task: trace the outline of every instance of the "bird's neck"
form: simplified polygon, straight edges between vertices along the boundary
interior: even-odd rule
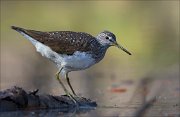
[[[94,54],[93,58],[96,60],[96,63],[103,59],[107,50],[109,47],[110,46],[106,46],[102,45],[101,46],[100,45]]]

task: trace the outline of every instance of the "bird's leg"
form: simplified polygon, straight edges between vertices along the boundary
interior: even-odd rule
[[[65,77],[67,80],[67,82],[74,96],[75,97],[77,97],[83,99],[85,98],[81,97],[77,96],[77,95],[73,89],[68,76],[68,73],[66,73]]]
[[[70,88],[73,94],[73,95],[77,97],[76,93],[75,93],[74,89],[73,89],[68,76],[68,72],[67,74],[66,72],[65,77]]]
[[[58,80],[62,87],[65,93],[68,95],[70,94],[67,89],[66,89],[59,76],[60,72],[59,71],[56,75],[57,80]]]
[[[75,104],[76,105],[78,106],[77,101],[69,92],[64,85],[61,80],[59,76],[59,75],[61,72],[63,68],[62,68],[56,73],[56,77],[58,81],[61,85],[67,96],[71,98]]]

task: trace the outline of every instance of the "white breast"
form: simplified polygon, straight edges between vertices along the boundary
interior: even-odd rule
[[[95,61],[92,57],[91,54],[87,54],[86,52],[80,52],[78,51],[73,54],[74,55],[69,56],[67,55],[63,56],[63,60],[61,64],[62,66],[66,67],[66,68],[71,70],[74,71],[78,70],[85,69],[93,65],[94,63],[95,65]]]

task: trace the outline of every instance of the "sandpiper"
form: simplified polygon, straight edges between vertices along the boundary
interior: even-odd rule
[[[127,53],[127,54],[131,55],[131,53],[129,52],[124,48],[116,42],[116,38],[114,34],[108,31],[104,31],[100,33],[95,37],[87,33],[82,32],[64,31],[58,31],[46,32],[31,30],[24,29],[19,27],[12,26],[12,29],[16,30],[32,43],[35,47],[37,51],[37,52],[41,53],[41,55],[47,58],[56,64],[58,71],[56,74],[56,77],[59,82],[67,95],[74,100],[74,96],[77,96],[71,85],[68,75],[69,72],[74,71],[83,70],[88,68],[97,63],[103,59],[107,49],[111,46],[115,46],[121,49]],[[60,74],[65,77],[70,88],[73,94],[69,93],[69,92],[64,85],[61,80],[59,76]]]

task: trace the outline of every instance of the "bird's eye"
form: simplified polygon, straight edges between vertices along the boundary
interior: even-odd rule
[[[108,35],[107,37],[106,35],[106,39],[109,39]]]

